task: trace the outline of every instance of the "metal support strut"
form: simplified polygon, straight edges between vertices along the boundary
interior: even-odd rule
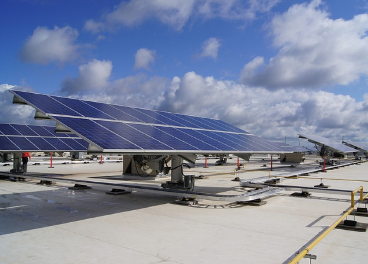
[[[185,175],[184,176],[182,167],[183,165],[183,158],[177,155],[173,155],[171,161],[172,166],[171,169],[171,181],[168,181],[160,186],[164,187],[162,188],[173,189],[190,190],[191,192],[194,188],[194,179],[195,179],[194,175]]]

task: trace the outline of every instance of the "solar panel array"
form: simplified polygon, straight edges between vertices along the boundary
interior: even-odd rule
[[[327,138],[321,136],[311,135],[299,134],[299,137],[308,139],[308,141],[319,145],[323,145],[332,149],[337,152],[344,153],[349,153],[356,152],[356,150],[343,144],[333,141]]]
[[[310,151],[309,149],[301,146],[295,146],[282,142],[273,142],[273,143],[278,145],[284,148],[288,149],[293,152],[298,152],[303,153],[301,152],[306,152]]]
[[[15,124],[0,124],[0,151],[86,151],[88,147],[88,143],[86,141],[75,135],[69,134],[60,134],[54,132],[54,127],[48,126],[25,125]]]
[[[342,143],[348,146],[358,150],[362,151],[366,153],[368,153],[368,146],[367,144],[354,142],[348,141],[343,141]]]
[[[101,151],[110,152],[125,152],[144,153],[148,152],[181,153],[280,153],[289,151],[279,146],[219,120],[145,109],[67,98],[14,90],[10,90],[17,98],[34,107],[94,145]]]

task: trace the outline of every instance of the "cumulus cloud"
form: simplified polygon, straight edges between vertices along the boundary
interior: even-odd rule
[[[111,29],[120,25],[129,27],[139,25],[145,21],[150,19],[154,19],[176,30],[181,30],[191,17],[198,17],[202,19],[222,18],[230,20],[236,20],[247,21],[254,20],[259,13],[269,12],[280,0],[250,0],[246,1],[240,0],[230,0],[226,1],[218,0],[153,0],[149,1],[141,0],[131,0],[129,1],[123,1],[112,11],[103,16],[100,21],[90,20],[86,20],[84,28],[88,31],[95,33]]]
[[[368,14],[357,15],[350,20],[336,19],[331,19],[326,11],[322,9],[322,1],[314,0],[307,4],[295,4],[284,13],[276,16],[269,25],[273,38],[273,45],[280,50],[278,54],[267,62],[262,57],[258,57],[244,66],[241,76],[241,80],[245,85],[264,87],[271,89],[297,87],[306,87],[310,88],[321,87],[328,85],[346,85],[368,74],[368,39],[367,35],[368,25]]]
[[[349,96],[338,95],[322,91],[312,91],[307,89],[293,90],[280,89],[273,91],[263,88],[248,87],[231,81],[223,81],[217,80],[212,77],[204,77],[193,72],[188,72],[181,78],[175,77],[166,92],[159,109],[169,111],[220,119],[257,135],[274,140],[282,140],[286,137],[294,137],[297,145],[297,133],[318,134],[337,140],[341,139],[341,135],[352,140],[363,141],[368,139],[365,132],[368,125],[368,116],[362,113],[367,106],[368,94],[362,102],[358,102]]]
[[[297,133],[322,135],[335,140],[340,140],[342,136],[353,141],[368,141],[368,137],[365,132],[368,128],[368,117],[366,113],[368,106],[368,93],[362,101],[358,101],[347,95],[339,95],[328,92],[305,89],[292,90],[288,89],[271,90],[260,87],[256,88],[230,81],[218,80],[211,76],[205,77],[190,71],[181,77],[176,76],[170,80],[160,77],[148,77],[144,74],[140,74],[110,81],[108,77],[112,70],[110,62],[103,62],[95,60],[90,63],[80,67],[80,75],[75,79],[82,84],[74,89],[62,89],[63,93],[69,96],[90,100],[161,110],[205,117],[216,118],[222,120],[252,133],[271,140],[281,140],[294,138],[294,144],[298,144]],[[101,83],[94,89],[80,90],[79,87],[88,87],[80,80],[88,80],[95,78],[96,73],[93,69],[105,69],[106,74],[91,83]]]
[[[47,64],[53,62],[59,62],[63,63],[65,62],[74,60],[77,56],[78,45],[74,43],[78,35],[78,31],[68,26],[61,28],[55,26],[54,29],[49,29],[46,27],[38,27],[34,30],[33,35],[28,38],[20,51],[20,57],[22,61],[30,63],[34,63]]]
[[[8,90],[16,86],[13,85],[5,84],[0,84],[0,106],[2,113],[0,121],[2,123],[11,123],[24,124],[35,123],[33,117],[35,112],[33,108],[29,106],[19,105],[13,105],[12,102],[13,96]],[[23,88],[24,90],[28,90],[27,88]]]
[[[211,76],[205,77],[190,71],[181,77],[176,76],[170,80],[160,77],[148,77],[143,74],[118,79],[111,81],[112,62],[95,60],[80,67],[80,73],[74,84],[79,82],[80,86],[72,86],[76,89],[61,89],[64,95],[84,99],[152,109],[156,109],[192,115],[219,119],[241,128],[252,133],[271,140],[283,140],[287,137],[289,143],[298,144],[297,134],[300,133],[321,135],[338,141],[343,137],[352,141],[367,142],[368,117],[366,113],[368,109],[368,92],[362,101],[358,101],[347,95],[340,95],[329,92],[306,89],[300,89],[296,90],[284,89],[271,90],[260,87],[256,88],[237,83],[233,81],[218,80]],[[11,95],[7,90],[8,86],[0,85],[0,105],[4,113],[1,118],[2,122],[22,122],[33,118],[32,108],[11,105]],[[99,69],[106,72],[99,77],[95,76]],[[95,85],[93,89],[86,88]],[[290,142],[291,138],[294,138],[294,142]]]
[[[155,50],[151,50],[144,48],[138,49],[135,55],[135,62],[134,69],[145,69],[149,70],[150,68],[149,66],[154,63],[155,59],[156,52]]]
[[[96,59],[79,67],[79,72],[78,77],[63,80],[61,87],[60,93],[67,96],[90,100],[134,106],[143,106],[147,108],[154,108],[161,104],[168,80],[157,76],[149,77],[143,74],[139,74],[135,76],[129,76],[125,78],[121,78],[111,81],[110,79],[113,67],[111,61],[101,61]]]
[[[215,59],[217,58],[218,54],[219,47],[221,46],[220,42],[221,41],[217,38],[212,37],[208,39],[202,44],[202,51],[199,57],[209,57]]]
[[[220,17],[224,19],[233,20],[251,21],[257,18],[257,14],[268,12],[277,4],[281,1],[279,0],[251,0],[247,1],[235,0],[229,0],[225,1],[221,0],[205,0],[201,1],[197,1],[197,9],[198,15],[202,16],[207,19]]]
[[[77,94],[83,92],[89,93],[97,91],[107,87],[109,83],[109,79],[111,75],[112,67],[112,62],[103,60],[103,61],[98,60],[94,59],[94,60],[86,64],[79,66],[79,70],[78,77],[70,79],[65,79],[62,84],[61,92],[64,94]]]
[[[150,19],[156,19],[163,23],[168,25],[176,30],[180,30],[184,26],[192,12],[194,0],[188,0],[184,1],[178,0],[153,0],[149,1],[141,0],[132,0],[127,2],[123,1],[111,12],[106,15],[100,22],[89,20],[85,23],[85,29],[95,33],[105,30],[117,25],[130,26],[135,26],[140,24],[144,21]]]

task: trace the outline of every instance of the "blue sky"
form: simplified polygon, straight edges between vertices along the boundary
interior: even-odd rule
[[[209,117],[218,118],[258,135],[274,140],[289,138],[297,144],[297,133],[314,134],[339,139],[343,136],[347,139],[366,142],[368,98],[367,89],[368,59],[368,39],[366,35],[368,28],[368,1],[362,0],[299,1],[279,0],[227,0],[116,0],[112,1],[30,0],[2,0],[0,4],[0,19],[1,49],[0,79],[1,107],[10,113],[1,116],[1,122],[32,122],[32,111],[27,108],[12,106],[6,89],[15,86],[41,93],[60,95]]]

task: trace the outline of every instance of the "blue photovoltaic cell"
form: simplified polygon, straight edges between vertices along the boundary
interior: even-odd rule
[[[82,139],[72,138],[60,138],[60,140],[64,142],[66,144],[70,146],[72,150],[87,150],[88,146],[88,142]]]
[[[161,127],[157,126],[156,128],[172,136],[180,139],[200,150],[205,151],[213,151],[215,152],[221,150],[205,142],[201,139],[196,138],[192,136],[191,136],[177,128],[167,127]]]
[[[135,145],[105,128],[90,120],[84,119],[73,118],[63,117],[55,117],[55,119],[59,121],[69,128],[82,135],[87,139],[92,141],[98,146],[104,149],[141,149],[136,145]]]
[[[157,124],[161,124],[161,123],[166,125],[173,126],[183,126],[183,125],[161,114],[161,112],[157,111],[142,109],[137,109],[141,112],[159,121]]]
[[[10,125],[8,124],[0,124],[0,131],[5,135],[21,135],[20,132],[19,132],[14,128]]]
[[[206,130],[201,131],[197,131],[195,130],[189,131],[187,130],[188,133],[191,133],[191,135],[196,135],[197,138],[202,138],[206,142],[222,150],[226,150],[227,151],[229,150],[238,151],[240,150],[239,146],[238,146],[234,144],[228,145],[222,142],[221,139],[217,139],[213,137],[212,136],[209,131],[204,131]]]
[[[34,131],[40,136],[44,137],[49,136],[55,136],[53,132],[52,134],[48,129],[46,129],[47,127],[31,125],[28,125],[28,127],[29,127]],[[51,126],[52,130],[52,131],[56,128],[52,127]]]
[[[249,132],[248,132],[236,127],[229,124],[220,120],[211,119],[210,121],[213,123],[215,123],[217,126],[223,128],[220,130],[225,131],[241,133],[245,133],[249,134]]]
[[[54,146],[54,148],[60,151],[67,150],[74,150],[73,147],[72,147],[68,145],[62,140],[58,138],[44,138],[45,141],[49,144],[53,146]],[[87,149],[86,147],[85,149]]]
[[[40,149],[45,150],[55,150],[57,149],[45,140],[43,138],[37,137],[29,137],[28,140],[30,141]]]
[[[260,138],[253,135],[248,135],[247,138],[249,142],[249,144],[258,148],[259,149],[263,149],[271,151],[272,150],[272,146],[269,144],[264,144],[265,141],[263,140],[259,140]],[[278,151],[279,147],[275,146],[273,147],[277,149]]]
[[[56,133],[55,131],[55,127],[50,127],[47,126],[43,127],[43,128],[48,131],[48,133],[55,137],[67,137],[71,136],[73,137],[77,137],[76,135],[72,134],[60,133]]]
[[[195,147],[188,144],[180,139],[173,136],[169,134],[165,133],[161,130],[153,126],[148,125],[134,124],[130,124],[128,125],[132,127],[143,133],[148,135],[161,142],[177,150],[197,150],[199,149]]]
[[[11,124],[11,126],[21,133],[24,136],[37,136],[38,134],[26,125]]]
[[[178,128],[178,130],[195,138],[205,142],[206,143],[222,151],[230,151],[228,150],[236,151],[236,149],[225,144],[221,142],[215,140],[208,136],[204,134],[202,134],[195,130],[190,129]]]
[[[25,100],[39,109],[43,112],[45,113],[56,114],[60,114],[74,116],[79,116],[81,115],[77,113],[71,109],[60,103],[56,101],[47,95],[30,93],[28,92],[17,91],[15,92]]]
[[[278,151],[276,150],[272,150],[268,147],[267,146],[265,147],[261,144],[258,143],[253,135],[235,134],[229,134],[228,136],[229,138],[233,138],[237,140],[237,142],[245,144],[246,147],[255,151]]]
[[[89,145],[90,144],[86,141],[80,138],[73,138],[74,141],[81,146],[82,146],[82,149],[87,149]],[[75,149],[79,149],[77,147],[77,145]],[[63,139],[63,141],[65,140],[67,139]]]
[[[208,124],[207,124],[200,119],[202,118],[195,118],[191,116],[184,115],[178,114],[173,114],[177,117],[185,121],[187,125],[187,127],[198,128],[214,130],[216,130],[216,128],[212,127]]]
[[[127,151],[132,150],[141,151],[139,150],[174,151],[206,152],[213,153],[224,152],[228,153],[237,152],[292,152],[283,147],[260,138],[220,120],[185,115],[154,110],[150,110],[102,103],[81,100],[68,98],[42,95],[11,90],[11,92],[28,102],[41,111],[48,113],[51,117],[87,140],[92,144],[102,149]],[[60,134],[55,135],[51,128],[44,128],[51,134],[60,138]],[[81,141],[83,146],[88,147],[88,141]],[[58,141],[54,141],[60,147],[64,145]],[[67,134],[61,134],[64,137],[71,137]],[[71,111],[64,111],[65,107]],[[46,98],[45,103],[42,101]]]
[[[89,101],[85,101],[85,103],[103,112],[112,117],[113,118],[108,118],[111,119],[122,120],[126,121],[139,122],[139,120],[126,114],[115,108],[111,105],[106,104],[102,103],[95,102]]]
[[[161,112],[159,113],[170,119],[180,124],[182,125],[180,126],[194,128],[200,128],[194,124],[189,122],[186,120],[185,120],[178,115],[171,113],[165,112]]]
[[[244,141],[237,140],[233,138],[229,137],[229,133],[218,132],[214,132],[208,131],[207,134],[213,138],[224,143],[228,145],[233,146],[239,150],[240,151],[249,151],[253,150],[249,147],[249,145],[247,146]],[[200,132],[201,134],[201,131]],[[253,149],[254,151],[254,148]]]
[[[266,141],[263,139],[259,137],[252,135],[250,135],[251,140],[259,144],[264,148],[268,147],[270,150],[273,149],[279,150],[282,151],[288,151],[288,149],[284,147],[274,143],[275,142],[270,142]]]
[[[117,134],[129,141],[139,146],[143,149],[158,150],[172,150],[174,149],[166,145],[151,137],[150,137],[126,124],[119,122],[97,121],[96,122],[102,125],[108,129],[108,130],[112,131]]]
[[[161,122],[133,108],[124,106],[114,105],[113,107],[133,117],[138,120],[140,120],[137,122],[152,123],[161,123]]]
[[[65,105],[66,105],[75,111],[82,115],[86,117],[96,118],[109,119],[113,119],[112,117],[93,107],[85,103],[81,100],[77,100],[68,98],[58,97],[52,97],[52,98]]]
[[[9,136],[8,138],[15,144],[19,147],[19,149],[33,150],[38,151],[39,149],[26,138],[25,137],[21,137]]]
[[[200,118],[192,116],[188,116],[188,119],[192,120],[192,122],[198,124],[201,128],[205,129],[214,130],[218,130],[223,131],[224,129],[218,126],[213,123],[209,122],[208,121],[206,118]]]
[[[56,133],[54,131],[55,127],[43,126],[28,125],[12,124],[0,124],[0,130],[2,127],[4,131],[8,133],[5,137],[1,131],[0,136],[0,151],[18,150],[25,151],[70,151],[75,150],[82,151],[86,151],[88,147],[88,142],[74,135],[69,134],[74,138],[69,137],[69,135]],[[64,135],[70,144],[63,143],[64,137],[60,137]]]
[[[121,121],[132,122],[155,124],[193,128],[197,128],[222,131],[226,131],[242,133],[248,133],[219,120],[198,117],[159,111],[136,108],[117,105],[113,105],[83,100],[37,94],[13,90],[11,91],[30,103],[43,112],[51,114],[56,114],[68,116],[83,116],[95,119],[95,118],[110,120],[116,119]]]
[[[0,150],[6,151],[13,150],[19,150],[19,149],[13,142],[8,139],[8,137],[4,136],[0,136]]]

